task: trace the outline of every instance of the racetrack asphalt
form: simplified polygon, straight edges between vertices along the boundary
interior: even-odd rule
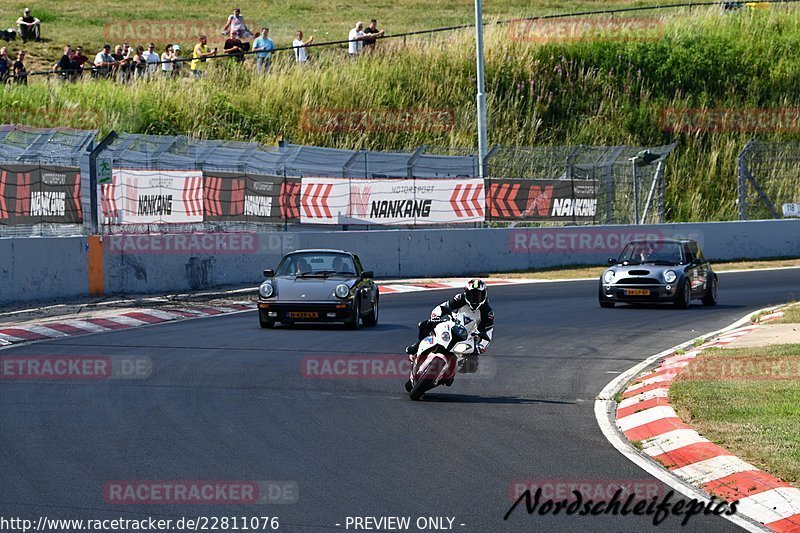
[[[800,277],[797,270],[720,274],[720,305],[709,309],[696,302],[688,309],[619,306],[602,310],[597,303],[597,282],[571,282],[492,287],[489,294],[496,316],[495,336],[484,369],[497,370],[494,378],[458,376],[452,388],[436,388],[421,402],[411,402],[403,389],[404,378],[327,379],[307,376],[307,357],[323,356],[360,360],[374,356],[397,356],[416,335],[416,323],[454,291],[383,295],[379,327],[348,331],[323,325],[260,330],[255,311],[13,347],[0,351],[0,356],[96,355],[150,357],[154,366],[148,380],[30,381],[0,379],[0,453],[3,459],[0,493],[1,516],[87,519],[279,516],[281,531],[344,531],[347,517],[387,516],[454,517],[453,531],[736,531],[740,528],[718,516],[694,516],[684,528],[676,515],[654,526],[652,516],[576,516],[527,514],[523,503],[504,521],[511,504],[510,487],[517,479],[565,487],[571,484],[643,483],[667,489],[612,448],[596,425],[594,397],[616,375],[654,353],[722,327],[759,308],[800,298]],[[299,485],[299,501],[282,505],[108,504],[102,490],[110,480],[291,480]]]

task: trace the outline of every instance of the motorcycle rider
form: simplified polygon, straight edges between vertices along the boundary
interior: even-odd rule
[[[430,320],[424,320],[419,323],[418,341],[405,349],[411,358],[416,355],[421,341],[432,332],[441,319],[451,314],[469,310],[473,312],[480,309],[480,313],[476,316],[477,330],[472,334],[475,338],[475,353],[471,356],[463,359],[461,373],[473,373],[478,371],[477,355],[484,353],[492,338],[494,321],[494,313],[488,301],[488,292],[485,283],[479,279],[472,279],[467,282],[463,292],[458,294],[433,309]]]

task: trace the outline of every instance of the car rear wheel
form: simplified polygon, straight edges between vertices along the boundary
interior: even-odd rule
[[[702,302],[704,306],[713,306],[717,304],[717,300],[718,282],[716,276],[712,276],[711,283],[707,291],[707,294],[702,298]]]
[[[377,325],[378,321],[379,313],[379,300],[377,294],[373,306],[373,307],[369,313],[363,317],[363,324],[366,326],[373,326]]]
[[[689,307],[691,298],[691,288],[689,280],[684,280],[683,287],[677,292],[676,297],[675,306],[681,309],[685,309]]]

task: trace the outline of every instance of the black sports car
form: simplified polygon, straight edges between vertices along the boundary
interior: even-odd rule
[[[689,239],[665,239],[661,240],[640,240],[628,242],[618,259],[609,259],[610,266],[601,276],[599,290],[599,302],[601,307],[608,308],[613,307],[616,302],[638,303],[657,302],[670,302],[681,308],[687,308],[692,299],[700,299],[705,306],[714,306],[717,302],[718,279],[709,263],[704,257],[696,241]]]
[[[379,290],[373,279],[374,273],[363,269],[360,259],[354,254],[339,250],[299,250],[284,256],[276,270],[264,270],[265,281],[260,285],[258,305],[261,328],[271,328],[278,322],[289,324],[299,322],[343,322],[354,330],[361,323],[367,326],[377,325],[379,312]]]

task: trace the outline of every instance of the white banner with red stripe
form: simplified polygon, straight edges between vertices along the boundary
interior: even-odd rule
[[[203,221],[203,176],[201,171],[195,170],[178,171],[114,169],[111,181],[100,185],[99,197],[104,224],[190,223]]]
[[[482,179],[360,179],[304,177],[301,184],[301,222],[308,224],[360,224],[393,225],[471,223],[485,221],[484,207],[485,203],[484,186]]]

